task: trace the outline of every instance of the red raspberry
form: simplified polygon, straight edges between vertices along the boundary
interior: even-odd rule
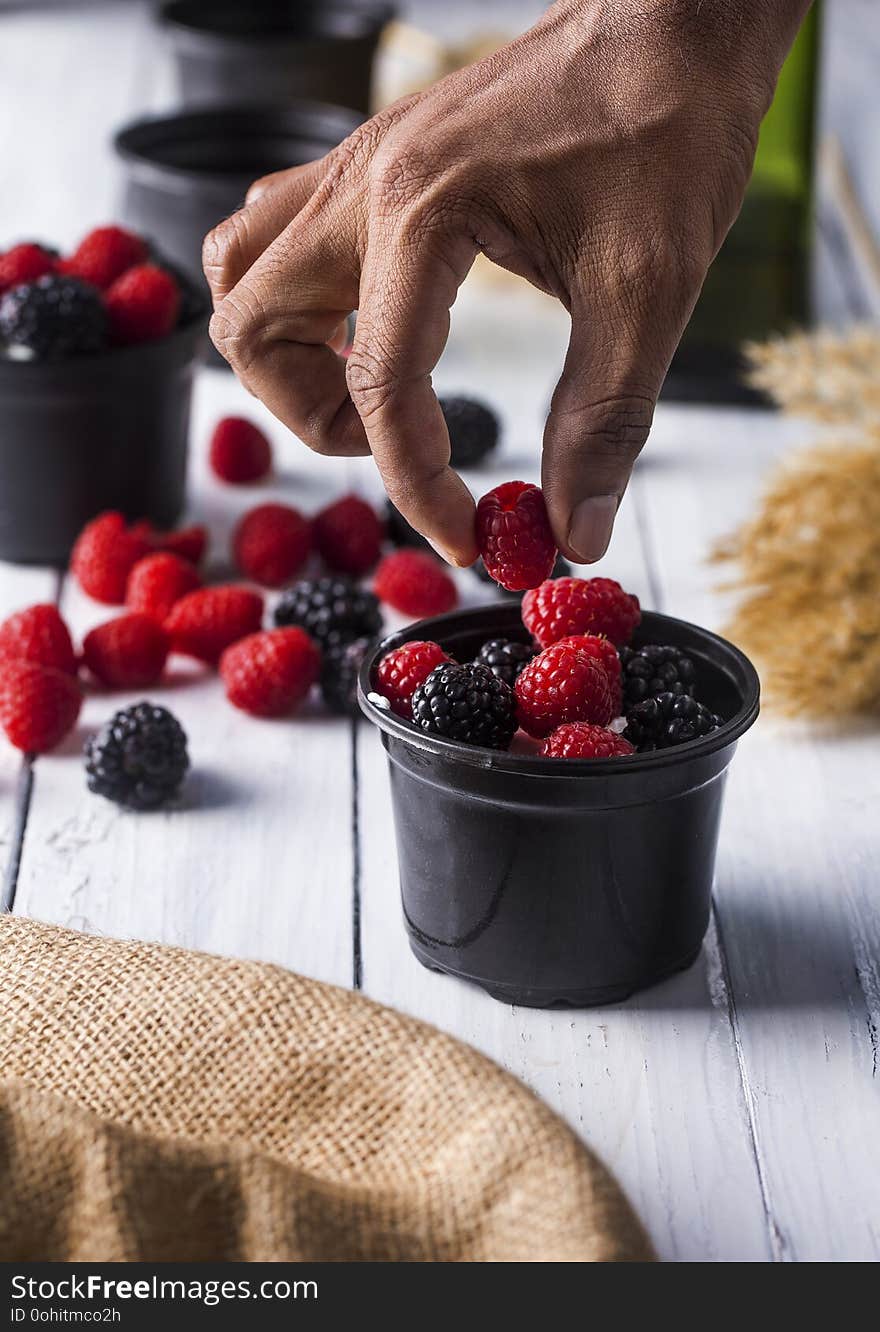
[[[374,591],[381,600],[404,614],[417,618],[428,617],[451,610],[457,603],[458,597],[455,583],[438,560],[424,552],[413,550],[401,550],[386,556],[379,565],[374,582]]]
[[[388,699],[394,712],[407,719],[412,720],[411,700],[415,689],[419,687],[437,665],[452,660],[437,643],[430,641],[413,641],[389,652],[380,661],[377,672],[378,691]]]
[[[184,596],[201,586],[201,579],[193,565],[168,551],[159,551],[141,559],[132,569],[127,582],[125,602],[129,610],[149,616],[160,625],[167,619],[173,606]]]
[[[51,604],[37,604],[10,616],[0,626],[0,660],[22,660],[59,670],[75,677],[77,670],[76,659],[68,629],[56,607]]]
[[[114,281],[106,293],[106,303],[112,339],[117,345],[131,345],[150,341],[166,336],[176,325],[180,306],[180,292],[175,279],[166,271],[152,264],[142,263],[129,269]]]
[[[537,486],[520,481],[511,481],[495,488],[481,498],[477,507],[476,522],[476,536],[485,567],[494,580],[510,592],[534,588],[550,576],[558,550],[550,526],[542,491]]]
[[[634,746],[622,736],[603,727],[584,722],[575,722],[560,726],[545,741],[540,750],[541,757],[568,759],[579,758],[604,758],[629,755],[635,753]]]
[[[132,613],[120,616],[95,628],[87,634],[83,642],[83,655],[86,666],[101,683],[112,688],[142,688],[155,684],[162,675],[169,649],[168,636],[160,625],[147,614]]]
[[[229,647],[220,659],[220,673],[225,685],[228,699],[237,707],[256,716],[277,717],[291,712],[306,696],[318,677],[320,666],[320,651],[305,631],[298,627],[284,627],[252,634]]]
[[[637,597],[625,592],[617,581],[599,577],[588,579],[567,577],[545,582],[525,594],[522,605],[523,622],[541,646],[545,647],[570,635],[591,634],[603,635],[618,647],[626,644],[642,618]]]
[[[259,630],[262,622],[263,598],[258,592],[236,585],[222,585],[199,589],[188,594],[175,604],[164,626],[171,639],[172,650],[213,665],[217,663],[224,650],[240,639]]]
[[[131,531],[145,539],[154,550],[172,553],[196,566],[203,560],[208,539],[207,529],[201,524],[195,524],[183,529],[171,531],[158,531],[146,519],[133,524]]]
[[[563,723],[585,720],[605,727],[615,714],[614,701],[607,671],[602,663],[593,656],[575,647],[556,644],[542,652],[527,665],[516,681],[517,720],[522,728],[530,734],[540,738],[548,735]]]
[[[63,272],[77,276],[103,290],[108,288],[124,273],[145,261],[148,254],[148,247],[143,239],[117,226],[108,226],[93,229],[83,239],[73,254],[62,262]]]
[[[383,533],[382,525],[376,513],[366,501],[353,494],[344,497],[319,512],[313,522],[314,541],[321,556],[331,570],[360,577],[374,567],[379,558]]]
[[[233,552],[236,565],[245,576],[262,585],[275,588],[283,586],[298,572],[308,556],[311,544],[311,531],[309,523],[296,509],[281,503],[267,503],[256,507],[244,515],[236,527],[233,537]]]
[[[81,691],[75,679],[70,674],[30,662],[4,662],[0,668],[0,721],[10,742],[17,748],[27,753],[42,753],[52,749],[70,732],[78,717],[82,700]]]
[[[0,256],[0,293],[15,286],[32,282],[54,270],[56,266],[56,259],[39,245],[34,243],[23,243],[14,246]]]
[[[606,670],[608,676],[615,708],[615,715],[620,715],[622,708],[623,695],[622,686],[622,670],[619,654],[610,640],[600,635],[576,635],[559,640],[559,645],[572,646],[578,648],[599,660]]]
[[[214,429],[209,448],[209,459],[212,469],[219,478],[231,484],[250,483],[261,479],[269,473],[272,465],[272,450],[269,440],[257,426],[244,418],[228,417],[221,420]]]
[[[87,524],[77,539],[71,555],[70,568],[83,590],[95,600],[111,605],[124,603],[127,579],[135,563],[150,552],[150,543],[135,529],[127,529],[123,516],[117,512],[111,511],[102,514]]]

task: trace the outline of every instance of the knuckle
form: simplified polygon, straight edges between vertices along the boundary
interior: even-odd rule
[[[594,460],[598,457],[612,464],[632,465],[640,452],[650,431],[654,406],[654,397],[640,394],[616,394],[610,397],[569,406],[564,415],[579,417],[577,434],[574,445],[577,451]]]
[[[243,209],[225,219],[208,233],[203,242],[202,253],[202,264],[206,279],[213,288],[223,290],[231,284],[236,266],[247,244],[248,230]]]
[[[386,358],[362,346],[354,348],[348,358],[346,366],[346,382],[350,396],[361,418],[366,420],[386,407],[397,387],[397,379]]]
[[[263,321],[258,303],[246,293],[236,293],[225,298],[212,317],[209,326],[209,334],[215,347],[239,375],[244,375],[256,357]]]

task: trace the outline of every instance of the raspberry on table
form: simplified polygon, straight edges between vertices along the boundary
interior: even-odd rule
[[[320,684],[322,698],[328,709],[336,714],[353,717],[358,716],[357,687],[359,672],[371,640],[361,637],[329,649],[322,657]]]
[[[164,625],[174,651],[211,665],[216,665],[225,649],[240,639],[260,630],[263,613],[263,597],[252,589],[236,585],[219,585],[195,590],[182,597],[173,607]]]
[[[209,446],[209,463],[216,476],[230,484],[248,484],[262,479],[270,472],[272,465],[272,447],[266,435],[254,424],[245,418],[227,417],[219,421],[212,434]]]
[[[0,722],[11,744],[26,753],[43,753],[54,749],[72,729],[79,715],[82,697],[78,683],[71,674],[27,661],[4,661],[0,667]]]
[[[288,627],[257,632],[241,639],[225,650],[220,659],[219,669],[229,701],[238,708],[253,715],[263,717],[279,717],[289,714],[306,696],[318,677],[321,663],[321,655],[316,643],[299,627]]]
[[[532,736],[543,738],[566,722],[584,721],[604,726],[615,716],[615,701],[608,673],[603,663],[594,656],[571,645],[555,644],[541,652],[519,675],[515,687],[517,717],[520,726]]]
[[[155,684],[160,678],[165,666],[169,649],[168,637],[160,624],[146,614],[131,613],[122,615],[91,630],[83,641],[83,659],[88,669],[101,683],[110,688],[142,688]]]
[[[614,707],[614,716],[620,715],[623,705],[622,676],[621,660],[617,650],[608,638],[601,635],[588,634],[586,635],[575,635],[559,640],[559,645],[573,646],[596,658],[606,670],[611,688]]]
[[[34,605],[11,615],[0,624],[0,660],[21,660],[59,670],[73,676],[77,674],[77,664],[69,630],[57,609],[52,603]]]
[[[349,578],[327,576],[316,579],[301,580],[283,593],[274,611],[274,623],[280,627],[299,625],[318,643],[324,653],[358,638],[373,639],[383,626],[377,597],[367,589],[361,588]]]
[[[497,678],[488,667],[477,663],[460,664],[444,663],[435,668],[412,695],[412,718],[415,725],[423,731],[449,739],[498,750],[507,749],[516,730],[516,724],[513,693],[505,682]]]
[[[469,468],[480,464],[497,446],[500,430],[498,417],[492,409],[480,401],[462,396],[448,396],[439,399],[450,440],[450,463],[455,468]]]
[[[418,641],[405,643],[383,655],[377,669],[377,692],[386,698],[396,714],[408,720],[412,719],[412,698],[415,691],[439,664],[453,661],[440,645],[432,641]]]
[[[55,270],[57,259],[56,254],[37,243],[25,242],[14,246],[4,253],[0,254],[0,293],[17,286],[34,282],[38,279]]]
[[[177,795],[189,767],[186,733],[177,720],[166,708],[144,701],[117,712],[85,745],[85,762],[88,789],[118,804],[137,810],[151,810],[166,804]]]
[[[109,511],[99,515],[85,526],[75,542],[70,559],[70,569],[84,591],[94,599],[106,604],[117,605],[125,601],[127,580],[135,564],[151,552],[150,542],[134,528],[129,530],[121,513]]]
[[[567,578],[546,581],[524,595],[522,606],[523,622],[541,646],[546,647],[563,638],[579,634],[603,635],[618,647],[627,643],[642,618],[638,598],[625,592],[615,580],[596,577],[591,579]]]
[[[397,547],[410,547],[418,549],[430,550],[430,544],[408,521],[396,507],[391,500],[387,498],[385,508],[385,526],[387,535],[390,542]]]
[[[635,648],[625,646],[620,648],[620,659],[623,675],[623,691],[625,703],[631,706],[647,698],[666,693],[693,695],[696,670],[693,660],[673,645],[648,644]]]
[[[641,752],[648,752],[677,745],[709,734],[723,725],[722,719],[707,707],[686,694],[677,695],[670,692],[647,698],[631,707],[626,714],[627,725],[623,734]]]
[[[544,742],[539,753],[543,757],[566,759],[623,757],[635,753],[634,746],[623,737],[604,727],[584,722],[574,722],[559,726]]]
[[[154,264],[142,263],[130,268],[115,280],[106,292],[106,306],[112,341],[117,345],[134,345],[162,338],[171,332],[177,323],[181,301],[180,286],[170,273]]]
[[[62,268],[64,272],[78,277],[101,289],[108,289],[118,277],[136,265],[142,264],[148,256],[148,246],[142,238],[118,226],[112,225],[93,229],[82,240],[72,255],[62,261]]]
[[[521,672],[535,656],[535,648],[519,641],[498,638],[487,641],[481,647],[475,659],[477,662],[488,666],[498,678],[504,680],[512,689]]]
[[[549,577],[558,553],[540,487],[520,481],[511,481],[496,487],[481,498],[477,506],[476,519],[476,538],[484,564],[491,577],[506,590],[513,592],[534,588]]]
[[[164,624],[174,605],[184,596],[201,586],[201,579],[195,567],[188,561],[168,551],[157,551],[139,560],[133,567],[128,577],[126,586],[125,603],[129,610],[147,615],[159,624]]]
[[[33,282],[13,287],[0,296],[0,342],[7,345],[7,354],[25,358],[56,359],[102,351],[108,344],[108,314],[98,289],[74,277],[50,273]]]
[[[384,557],[378,567],[373,584],[374,590],[379,599],[401,613],[416,618],[430,617],[450,610],[457,604],[458,596],[455,582],[440,561],[432,555],[416,550],[400,550]]]
[[[241,517],[233,535],[233,555],[239,571],[247,577],[264,586],[274,588],[283,586],[299,571],[307,559],[311,546],[311,526],[298,510],[288,505],[276,502],[259,505]]]
[[[383,531],[380,519],[371,506],[357,495],[350,494],[336,501],[319,512],[313,520],[313,534],[315,545],[326,565],[333,571],[358,577],[368,573],[376,564],[380,556]]]
[[[146,540],[153,550],[171,553],[180,557],[195,566],[200,564],[204,556],[209,535],[203,524],[194,524],[182,529],[170,531],[162,531],[155,529],[147,520],[142,520],[132,525],[131,531]]]

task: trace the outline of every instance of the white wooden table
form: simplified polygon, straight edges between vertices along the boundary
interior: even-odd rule
[[[618,1175],[665,1259],[689,1261],[865,1261],[880,1258],[880,968],[880,918],[872,826],[880,800],[876,739],[862,732],[831,741],[763,719],[741,744],[729,783],[710,933],[699,961],[687,972],[617,1007],[581,1012],[540,1012],[503,1007],[475,989],[422,969],[407,951],[400,914],[384,753],[372,728],[325,718],[317,707],[298,720],[273,724],[249,719],[225,704],[217,678],[182,674],[154,696],[177,712],[190,737],[194,769],[182,810],[147,817],[125,813],[86,792],[79,753],[84,735],[130,697],[90,694],[77,732],[60,751],[29,766],[6,745],[0,752],[0,852],[17,913],[90,931],[155,940],[273,962],[368,994],[435,1023],[483,1050],[527,1082],[579,1130]],[[113,217],[116,180],[105,140],[119,120],[168,97],[142,9],[101,7],[92,19],[54,13],[0,16],[0,149],[3,238],[36,234],[68,244],[92,224]],[[664,407],[623,509],[611,551],[596,571],[617,577],[649,606],[717,627],[725,610],[704,561],[710,542],[748,512],[770,462],[806,432],[769,414]],[[261,412],[229,374],[205,369],[197,386],[193,435],[192,517],[210,524],[217,557],[242,509],[273,493],[312,511],[348,486],[378,499],[381,487],[369,463],[318,460]],[[504,449],[492,470],[471,478],[479,491],[513,476],[536,477],[541,422],[567,334],[562,314],[532,292],[469,283],[456,307],[452,339],[435,378],[440,391],[473,391],[501,407],[505,423]],[[281,466],[271,487],[241,492],[211,480],[203,466],[207,433],[219,415],[250,412],[269,427]],[[108,615],[52,570],[0,567],[0,613],[55,597],[78,635]],[[486,596],[473,575],[459,575],[464,600]],[[70,83],[93,59],[100,40],[101,73]]]

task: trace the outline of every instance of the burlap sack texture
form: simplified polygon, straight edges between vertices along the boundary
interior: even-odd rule
[[[482,1056],[433,1029],[344,990],[304,979],[274,966],[234,961],[161,946],[105,940],[7,915],[0,918],[0,1259],[75,1261],[651,1261],[650,1245],[612,1178],[561,1121],[530,1092]]]

